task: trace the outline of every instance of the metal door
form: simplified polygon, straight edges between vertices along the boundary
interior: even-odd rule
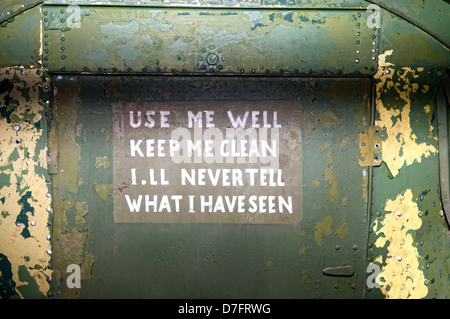
[[[56,75],[52,77],[53,103],[49,143],[54,205],[53,240],[54,296],[64,298],[340,298],[344,297],[363,298],[365,293],[367,232],[370,170],[360,164],[360,138],[371,123],[371,80],[367,78],[288,77],[152,76],[87,76]],[[259,158],[253,162],[222,159],[212,163],[205,156],[197,162],[174,158],[169,148],[169,140],[176,130],[167,124],[175,123],[182,132],[200,133],[199,141],[216,139],[213,135],[243,123],[247,111],[246,126],[258,129],[266,127],[279,143],[275,146],[267,142],[267,150],[276,152],[279,161],[274,173],[282,172],[282,178],[274,175],[250,184],[246,168],[260,168],[272,164]],[[203,210],[189,206],[189,197],[214,196],[213,211],[204,201]],[[212,184],[218,170],[223,173],[228,169],[231,184]],[[79,265],[82,286],[70,285],[74,273],[68,265]],[[160,202],[155,204],[156,197],[141,197],[138,213],[138,194],[144,194],[148,188],[147,195],[158,194]],[[206,183],[197,174],[193,183],[188,172],[201,173]],[[239,207],[240,195],[247,201]],[[273,182],[273,188],[261,183]],[[168,197],[162,202],[163,195],[182,197]],[[140,214],[144,219],[132,217]],[[127,202],[123,194],[129,194]],[[182,168],[185,175],[180,179]]]

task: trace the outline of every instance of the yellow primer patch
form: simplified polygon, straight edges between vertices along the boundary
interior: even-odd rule
[[[323,246],[323,235],[328,236],[332,234],[331,228],[332,222],[332,218],[331,216],[327,216],[322,219],[322,221],[316,223],[315,225],[315,229],[314,238],[316,242],[319,246]]]
[[[419,214],[419,208],[413,200],[413,192],[409,189],[394,200],[388,200],[384,209],[388,212],[382,221],[377,220],[373,228],[374,232],[379,236],[375,243],[375,247],[384,247],[388,243],[388,255],[386,259],[386,265],[382,267],[379,277],[380,279],[379,283],[383,294],[388,298],[397,299],[404,299],[408,298],[415,299],[424,298],[428,293],[423,272],[419,268],[419,254],[417,249],[414,245],[414,240],[412,232],[420,228],[422,224]]]
[[[379,113],[380,119],[376,121],[375,125],[379,126],[385,130],[387,136],[383,143],[383,158],[390,170],[393,177],[397,175],[400,169],[405,165],[411,165],[416,161],[420,163],[422,158],[430,156],[431,153],[436,153],[437,149],[432,145],[416,142],[417,137],[412,132],[410,122],[411,100],[411,94],[417,92],[419,88],[418,83],[411,83],[408,76],[413,75],[413,79],[419,76],[414,74],[412,69],[408,67],[403,68],[403,74],[399,76],[400,80],[397,82],[393,82],[393,76],[395,72],[394,65],[390,63],[386,62],[386,57],[392,54],[394,50],[389,50],[379,56],[379,66],[378,71],[375,77],[378,81],[376,87],[377,94],[376,105],[377,112]],[[381,95],[389,90],[395,90],[399,96],[398,105],[390,107],[384,105]],[[420,73],[423,69],[419,68]]]

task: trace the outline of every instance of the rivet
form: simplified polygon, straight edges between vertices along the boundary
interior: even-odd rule
[[[336,245],[335,248],[336,250],[340,250],[340,246],[338,245]]]
[[[52,251],[51,250],[47,250],[47,254],[50,255],[52,254]]]
[[[361,33],[359,32],[355,33],[358,35],[356,36],[360,36]]]
[[[46,239],[49,240],[51,239],[51,236],[49,235],[47,235]]]
[[[398,257],[397,259],[398,261],[402,261],[402,257]]]
[[[64,51],[65,49],[65,47],[63,45],[61,48],[61,51]]]
[[[423,213],[421,212],[419,212],[418,216],[421,217],[423,217]]]
[[[356,44],[360,44],[360,40],[358,40],[357,39]]]
[[[429,285],[430,281],[429,280],[425,280],[424,284],[427,285]]]
[[[376,60],[376,57],[374,56],[372,56],[372,60],[376,61],[374,60]]]
[[[61,58],[63,60],[66,58],[65,55],[62,55]]]
[[[399,216],[402,216],[402,214],[403,213],[399,212],[398,211],[397,216],[401,217]]]
[[[357,245],[353,245],[353,250],[356,251],[357,249]]]
[[[444,212],[441,211],[439,214],[440,216],[444,216]]]
[[[386,70],[385,72],[386,74],[390,74],[390,70]]]
[[[334,286],[335,289],[338,289],[339,287],[338,283],[337,285],[336,283]]]
[[[31,223],[31,226],[35,226],[36,224],[35,220],[34,222],[33,220]]]
[[[246,71],[243,69],[241,69],[240,72],[243,73]]]
[[[222,70],[223,68],[223,66],[219,64],[218,67],[219,70]]]
[[[357,50],[356,53],[359,54],[360,54],[360,50]]]
[[[51,207],[47,207],[46,211],[49,212],[51,212]]]
[[[218,61],[219,59],[217,55],[213,53],[212,53],[208,55],[206,59],[207,63],[211,65],[215,65]]]
[[[372,45],[375,46],[376,44],[375,40],[374,42],[373,40]]]
[[[351,286],[352,289],[356,289],[356,285],[353,283]]]
[[[254,69],[252,69],[251,72],[254,73],[257,71]]]
[[[18,222],[17,221],[16,226],[21,226],[21,224],[22,223]]]
[[[360,59],[356,59],[356,61],[354,62],[359,63],[360,61]]]
[[[19,126],[21,125],[14,125],[13,128],[15,131],[19,131],[21,127]]]

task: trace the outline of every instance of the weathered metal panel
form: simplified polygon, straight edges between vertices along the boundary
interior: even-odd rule
[[[359,133],[369,125],[370,79],[354,79],[300,78],[176,77],[53,76],[54,120],[58,122],[59,156],[59,173],[53,177],[55,218],[54,227],[54,251],[55,293],[57,297],[216,298],[363,297],[365,288],[368,170],[359,165]],[[302,105],[303,115],[296,127],[302,134],[293,129],[284,139],[291,146],[284,152],[302,151],[302,182],[303,200],[303,217],[299,223],[291,225],[274,225],[211,223],[114,223],[114,196],[118,196],[123,187],[114,183],[113,143],[116,137],[113,130],[113,105],[124,102],[144,106],[155,102],[195,101],[200,107],[204,101],[243,101],[295,100]],[[66,287],[67,269],[68,264],[80,264],[82,284],[80,289]],[[353,276],[341,276],[340,266],[350,264],[354,272]],[[182,187],[175,187],[180,194],[193,191]],[[200,195],[208,190],[197,186],[196,194]]]
[[[14,21],[14,17],[19,14],[24,12],[44,2],[43,0],[4,0],[0,2],[0,26],[4,26],[5,21],[11,22]]]
[[[393,49],[380,56],[380,66],[376,76],[376,115],[375,124],[381,127],[383,143],[383,165],[373,171],[372,206],[371,224],[369,230],[369,262],[379,267],[376,282],[380,289],[368,289],[368,297],[380,297],[397,299],[414,298],[449,298],[449,256],[450,240],[447,223],[442,208],[439,180],[439,166],[436,107],[437,91],[440,85],[440,75],[420,67],[412,68],[395,64],[403,59],[403,53]],[[371,279],[375,284],[375,275]]]
[[[39,7],[36,7],[17,15],[8,22],[3,22],[0,27],[0,67],[20,67],[29,69],[30,68],[39,68],[41,60],[41,42],[40,38],[41,30],[41,15]]]
[[[419,1],[397,0],[393,1],[387,0],[372,0],[369,1],[390,12],[391,12],[421,29],[436,39],[449,49],[450,47],[450,33],[445,31],[450,29],[450,3],[447,1]]]
[[[0,216],[0,298],[46,298],[51,291],[52,270],[51,265],[51,229],[52,211],[50,178],[47,172],[47,115],[49,111],[49,75],[39,69],[29,70],[10,68],[2,68],[0,72]]]
[[[153,74],[157,73],[246,74],[254,75],[341,74],[370,74],[375,72],[378,37],[378,28],[367,28],[367,20],[371,13],[364,10],[331,10],[327,11],[309,10],[256,10],[220,9],[208,10],[200,9],[150,8],[78,7],[44,6],[43,41],[43,66],[51,72],[123,73],[136,73]]]
[[[246,0],[242,1],[230,0],[201,0],[197,1],[187,0],[166,0],[162,1],[158,0],[46,0],[44,4],[61,5],[85,5],[118,6],[134,6],[173,7],[187,7],[228,8],[232,7],[239,8],[296,8],[309,9],[313,8],[318,9],[330,9],[349,8],[358,9],[362,7],[367,7],[368,2],[361,0]]]

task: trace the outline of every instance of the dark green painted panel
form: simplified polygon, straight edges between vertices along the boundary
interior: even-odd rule
[[[52,80],[55,95],[53,120],[58,121],[59,157],[59,172],[53,177],[55,219],[54,223],[55,297],[108,298],[339,298],[347,297],[362,298],[365,290],[368,170],[359,166],[359,134],[369,123],[370,80],[362,78],[339,80],[324,78],[303,78],[173,77],[142,77],[54,76]],[[303,175],[303,218],[300,223],[293,225],[199,224],[114,224],[113,198],[121,186],[113,184],[113,151],[112,104],[121,101],[145,104],[150,101],[212,100],[298,100],[303,106],[303,121],[297,125],[302,129]],[[80,264],[82,269],[82,289],[67,289],[65,280],[67,264]],[[323,268],[338,267],[349,263],[355,271],[354,276],[346,277],[324,275]]]

